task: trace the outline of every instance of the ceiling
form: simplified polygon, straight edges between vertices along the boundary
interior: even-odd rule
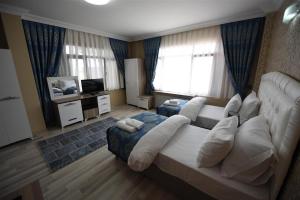
[[[111,0],[111,3],[104,6],[94,6],[84,2],[83,0],[0,0],[2,9],[21,12],[23,17],[39,19],[43,21],[48,20],[68,27],[72,26],[76,29],[86,29],[92,32],[97,32],[103,35],[126,40],[135,40],[182,31],[189,30],[194,28],[240,20],[264,15],[277,9],[281,5],[281,0]]]

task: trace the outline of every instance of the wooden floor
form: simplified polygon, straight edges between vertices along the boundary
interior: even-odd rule
[[[78,160],[52,174],[42,157],[40,152],[36,144],[38,140],[53,136],[67,131],[72,130],[104,118],[109,117],[122,118],[136,114],[144,111],[137,108],[129,106],[122,106],[115,109],[110,113],[105,115],[99,119],[95,119],[84,123],[80,123],[66,128],[62,131],[61,129],[55,129],[44,133],[45,137],[31,141],[25,141],[0,149],[0,199],[4,198],[30,183],[38,180],[40,184],[44,198],[57,200],[62,199],[88,199],[145,199],[161,199],[165,200],[177,199],[174,195],[160,186],[160,185],[138,173],[131,171],[126,164],[119,160],[116,160],[113,154],[108,151],[106,146]]]

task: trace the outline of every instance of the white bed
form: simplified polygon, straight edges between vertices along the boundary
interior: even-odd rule
[[[208,129],[212,129],[220,120],[224,118],[224,107],[215,106],[211,105],[204,105],[200,111],[197,117],[196,121],[192,122],[192,125]]]
[[[269,185],[265,185],[257,187],[252,186],[220,176],[219,167],[207,168],[198,168],[196,160],[200,144],[204,139],[209,131],[209,130],[189,125],[186,125],[179,129],[174,137],[164,148],[158,155],[155,161],[155,165],[163,171],[182,180],[200,190],[217,199],[226,199],[230,200],[235,199],[269,199]]]
[[[298,142],[300,134],[300,83],[294,80],[289,77],[278,72],[273,72],[264,75],[262,78],[258,95],[261,102],[260,114],[264,115],[268,121],[270,128],[273,143],[277,150],[279,160],[275,170],[275,174],[267,184],[258,187],[252,186],[219,176],[220,175],[218,166],[213,168],[198,168],[196,164],[197,154],[201,143],[209,130],[189,125],[183,126],[160,152],[156,158],[154,164],[163,171],[182,180],[203,192],[217,199],[276,199],[288,170],[293,154]]]

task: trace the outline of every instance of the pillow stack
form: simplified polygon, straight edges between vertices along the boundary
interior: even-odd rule
[[[257,185],[265,184],[274,173],[274,169],[277,162],[276,150],[272,142],[268,123],[264,116],[260,115],[250,119],[244,123],[241,127],[237,128],[238,124],[238,120],[236,116],[225,118],[218,123],[209,133],[201,145],[197,159],[198,165],[200,167],[212,167],[222,162],[221,167],[221,175],[225,177],[234,179],[248,184]]]
[[[228,117],[230,112],[239,114],[240,118],[240,124],[242,124],[249,119],[258,115],[260,103],[259,99],[257,97],[255,92],[253,90],[242,102],[241,98],[239,94],[237,94],[231,98],[224,109],[224,117]]]
[[[221,169],[221,174],[226,177],[232,178],[249,184],[256,185],[260,185],[266,183],[273,174],[274,172],[274,167],[277,161],[276,151],[274,145],[272,144],[271,137],[269,131],[269,127],[267,121],[264,116],[261,115],[253,118],[244,123],[239,129],[236,135],[234,145],[232,150],[223,162]]]

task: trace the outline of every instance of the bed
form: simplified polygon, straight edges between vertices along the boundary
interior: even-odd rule
[[[300,83],[281,73],[277,72],[272,72],[267,74],[263,75],[259,89],[258,96],[261,102],[260,113],[265,116],[270,127],[270,131],[272,142],[276,148],[279,161],[276,166],[275,172],[273,176],[266,184],[258,186],[253,186],[230,179],[225,178],[220,175],[218,165],[212,168],[198,168],[196,164],[196,159],[200,144],[207,135],[210,130],[186,124],[184,124],[178,128],[166,143],[162,143],[163,146],[153,159],[152,165],[155,166],[165,173],[173,177],[176,177],[196,189],[216,199],[260,199],[258,200],[276,199],[287,173],[291,160],[299,139],[300,133]],[[146,140],[144,139],[153,134],[153,130],[169,121],[169,117],[165,122],[153,127],[148,133],[143,135],[133,148],[128,161],[128,165],[133,169],[130,164],[130,159],[132,154],[136,154],[135,148],[141,144],[146,145],[141,142]]]
[[[217,199],[276,199],[287,173],[291,160],[299,139],[300,133],[300,84],[291,78],[278,72],[272,72],[267,74],[263,75],[259,89],[258,96],[261,101],[260,113],[266,117],[270,126],[272,141],[277,150],[279,161],[274,175],[267,184],[256,187],[241,183],[240,182],[224,178],[220,176],[218,166],[211,168],[197,168],[195,158],[200,143],[208,130],[187,125],[180,129],[175,136],[162,150],[158,155],[154,163],[156,166],[164,172],[180,179],[201,191]]]
[[[119,158],[126,162],[132,149],[139,139],[144,135],[151,129],[159,124],[164,121],[167,117],[150,112],[144,112],[142,113],[137,115],[130,118],[136,119],[145,123],[142,129],[134,133],[129,133],[115,126],[112,127],[107,130],[108,149],[113,153]]]
[[[215,106],[211,105],[204,105],[202,109],[200,111],[196,119],[197,120],[191,123],[195,126],[196,126],[208,129],[212,129],[220,120],[224,118],[224,107]]]
[[[185,125],[177,131],[175,136],[164,148],[158,155],[154,163],[162,171],[178,178],[184,181],[199,190],[204,192],[217,199],[269,199],[268,185],[266,185],[255,187],[229,179],[222,177],[219,172],[219,166],[211,168],[198,168],[196,160],[199,149],[199,145],[208,134],[209,130],[189,125]]]

